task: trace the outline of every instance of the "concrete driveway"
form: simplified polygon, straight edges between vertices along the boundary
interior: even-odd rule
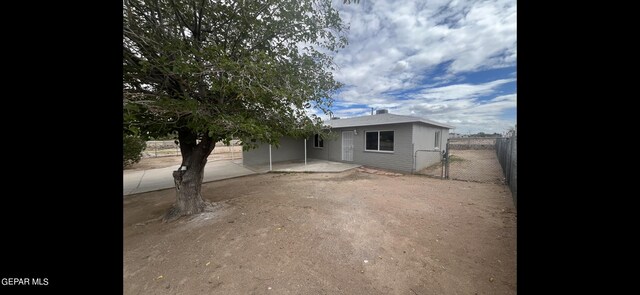
[[[172,173],[178,166],[138,171],[123,171],[123,195],[128,195],[170,188],[174,188],[174,182]],[[242,160],[236,160],[232,161],[217,161],[206,163],[203,182],[207,182],[254,174],[257,173],[242,166]]]

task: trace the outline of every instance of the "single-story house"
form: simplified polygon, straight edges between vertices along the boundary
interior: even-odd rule
[[[324,140],[317,134],[311,138],[305,139],[282,138],[278,148],[272,147],[267,144],[252,150],[243,152],[243,164],[248,166],[261,165],[282,161],[301,161],[307,158],[341,162],[346,162],[409,173],[413,173],[436,163],[441,160],[441,153],[446,147],[446,142],[449,136],[449,131],[453,126],[417,117],[391,114],[384,110],[378,110],[375,115],[370,115],[344,119],[334,118],[326,123],[330,136]]]

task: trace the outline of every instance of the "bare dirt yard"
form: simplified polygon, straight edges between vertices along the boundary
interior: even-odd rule
[[[263,174],[203,184],[203,197],[215,204],[215,211],[165,224],[158,220],[174,201],[174,193],[171,189],[128,196],[124,198],[124,294],[516,294],[516,214],[508,187],[498,184],[440,180],[414,175],[373,174],[361,169],[339,173],[297,174]]]
[[[143,157],[139,162],[131,165],[123,170],[129,170],[134,171],[151,169],[162,168],[173,166],[178,166],[181,164],[182,158],[179,154],[178,156],[145,157]],[[242,159],[242,147],[234,147],[234,151],[232,154],[227,147],[216,147],[212,153],[208,158],[208,162],[222,160],[229,160],[233,159],[235,160]]]
[[[165,157],[147,158],[141,158],[139,162],[128,166],[123,170],[129,170],[134,171],[152,169],[168,167],[173,166],[178,166],[181,164],[182,158],[181,156],[163,156]]]
[[[449,169],[449,175],[451,179],[498,183],[496,184],[504,183],[504,179],[503,172],[497,159],[496,150],[457,150],[451,149],[449,152],[452,157]]]
[[[505,182],[502,170],[498,161],[495,150],[461,150],[449,149],[450,156],[449,175],[450,179],[501,184]],[[418,172],[420,174],[440,178],[442,175],[442,166],[439,162]]]
[[[486,137],[488,138],[450,138],[449,141],[452,144],[473,145],[495,145],[496,138],[490,137]]]

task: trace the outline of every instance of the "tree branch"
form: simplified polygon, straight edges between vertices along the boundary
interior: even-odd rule
[[[181,24],[188,29],[192,34],[193,35],[194,34],[193,30],[188,23],[187,23],[179,9],[174,0],[171,0],[170,3],[171,3],[175,13]],[[182,29],[181,31],[184,33]]]

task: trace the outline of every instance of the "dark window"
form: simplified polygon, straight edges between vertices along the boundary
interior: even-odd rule
[[[368,150],[378,150],[378,132],[366,132],[366,145],[365,149]]]
[[[379,136],[380,140],[379,146],[381,151],[393,151],[394,149],[394,131],[381,131]]]
[[[318,148],[322,148],[323,146],[323,139],[318,135],[320,134],[315,134],[314,139],[314,147]]]
[[[374,151],[394,151],[394,131],[371,131],[366,133],[366,139],[365,150]]]

